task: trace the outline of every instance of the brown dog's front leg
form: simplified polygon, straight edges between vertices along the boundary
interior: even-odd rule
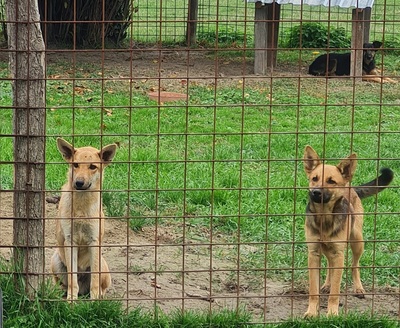
[[[98,240],[94,240],[89,246],[90,252],[90,258],[91,276],[91,280],[90,295],[92,299],[99,299],[101,294],[100,287],[100,260],[101,262],[100,256],[101,252],[100,251],[99,244]]]
[[[319,270],[320,262],[320,250],[315,248],[315,243],[313,249],[309,248],[308,257],[309,279],[309,302],[308,309],[304,316],[307,317],[316,317],[319,313],[319,289],[320,281],[319,283],[320,269]]]
[[[64,245],[65,249],[65,258],[67,270],[67,278],[68,282],[67,295],[67,300],[70,302],[78,299],[78,292],[79,290],[77,274],[78,268],[77,264],[78,260],[78,247],[73,247],[71,243],[65,241]]]
[[[331,273],[331,283],[330,294],[328,300],[328,315],[338,315],[339,313],[340,286],[341,283],[344,264],[344,255],[343,250],[338,250],[337,252],[329,254],[328,262],[333,266],[329,269]]]

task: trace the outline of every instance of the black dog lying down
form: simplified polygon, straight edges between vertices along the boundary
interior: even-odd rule
[[[313,61],[309,68],[309,74],[317,76],[341,76],[350,75],[351,53],[330,53],[321,55]],[[378,41],[374,41],[373,43],[364,43],[363,48],[364,48],[363,55],[363,80],[381,83],[389,82],[393,84],[398,82],[387,77],[380,77],[380,71],[376,68],[375,59],[376,52],[382,47],[382,43]]]

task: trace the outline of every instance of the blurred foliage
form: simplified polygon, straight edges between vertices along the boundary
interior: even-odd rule
[[[284,46],[288,48],[349,48],[351,44],[351,39],[347,34],[345,29],[341,27],[337,28],[331,26],[329,27],[320,23],[311,22],[293,26],[290,30],[287,38],[284,42]]]

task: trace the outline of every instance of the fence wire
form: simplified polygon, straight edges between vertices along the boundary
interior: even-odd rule
[[[308,183],[303,166],[303,151],[310,144],[325,162],[335,165],[352,153],[357,153],[357,171],[350,185],[359,185],[375,179],[383,167],[389,167],[396,173],[393,183],[380,194],[364,200],[364,235],[365,251],[360,261],[361,278],[365,291],[365,299],[355,298],[352,285],[351,251],[346,251],[339,310],[344,313],[366,313],[370,316],[384,315],[395,321],[400,317],[399,270],[400,252],[397,169],[398,157],[399,84],[361,81],[361,76],[313,76],[308,74],[309,65],[320,55],[329,52],[364,51],[352,48],[352,9],[334,7],[282,5],[275,49],[259,48],[255,42],[255,4],[241,1],[198,1],[196,45],[186,45],[189,1],[138,1],[130,2],[131,15],[125,40],[117,45],[102,38],[94,49],[76,43],[79,30],[74,28],[69,45],[46,39],[46,197],[43,238],[44,272],[34,272],[47,280],[52,280],[50,263],[57,246],[57,223],[60,189],[67,180],[68,165],[57,148],[56,138],[61,137],[77,147],[91,146],[99,149],[113,143],[118,145],[115,159],[105,168],[101,193],[106,219],[101,251],[109,266],[112,283],[104,298],[120,301],[130,309],[137,307],[152,311],[205,310],[216,312],[225,309],[250,312],[249,324],[268,324],[303,316],[307,309],[309,293],[307,246],[304,230],[305,214],[308,201]],[[14,176],[13,143],[17,133],[13,130],[12,79],[9,75],[7,47],[0,50],[0,106],[1,110],[0,145],[0,255],[5,262],[12,258],[12,237]],[[399,5],[393,1],[375,1],[369,22],[369,40],[384,42],[376,53],[377,77],[398,80],[400,44],[397,35]],[[262,74],[254,74],[257,51],[275,50],[276,62]],[[43,14],[41,21],[44,36],[53,24],[105,24],[104,20],[87,22],[78,21],[58,22]],[[326,274],[327,263],[323,258],[320,265],[321,286]],[[321,313],[326,313],[327,297],[320,292]],[[63,302],[65,298],[59,297],[50,301]]]

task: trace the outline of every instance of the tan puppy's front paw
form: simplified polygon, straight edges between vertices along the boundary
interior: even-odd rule
[[[355,288],[354,291],[354,296],[360,299],[364,299],[365,297],[365,290],[362,288]]]
[[[337,307],[332,307],[334,308],[328,308],[328,312],[327,315],[330,316],[336,316],[340,313],[339,312]]]
[[[67,298],[68,303],[71,303],[78,300],[78,294],[74,295],[69,294],[68,293]]]
[[[317,317],[319,314],[318,308],[319,310],[319,305],[317,304],[310,304],[308,308],[308,309],[304,315],[304,318],[310,318]]]
[[[304,315],[304,317],[305,319],[310,318],[312,318],[318,316],[318,313],[311,312],[307,311]]]
[[[90,295],[91,299],[99,299],[100,297],[99,288],[92,288],[90,292]]]

